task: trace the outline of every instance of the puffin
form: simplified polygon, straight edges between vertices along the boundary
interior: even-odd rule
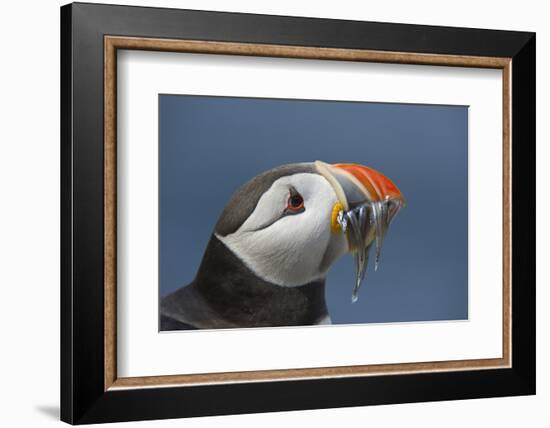
[[[159,331],[321,325],[332,324],[325,297],[325,278],[332,264],[340,257],[348,253],[355,254],[357,277],[351,301],[357,300],[357,291],[364,277],[371,247],[376,247],[376,268],[378,263],[383,238],[393,218],[404,205],[404,197],[396,185],[386,176],[374,169],[360,164],[346,163],[332,164],[317,161],[283,165],[261,173],[240,187],[231,197],[215,225],[194,280],[162,298],[160,302]]]

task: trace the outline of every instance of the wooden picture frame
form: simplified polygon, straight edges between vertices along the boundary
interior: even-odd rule
[[[71,423],[87,423],[393,403],[528,394],[535,393],[535,228],[534,224],[535,140],[535,35],[529,33],[360,22],[101,5],[73,4],[61,8],[62,235],[61,354],[62,420]],[[116,55],[118,49],[372,62],[502,69],[503,83],[503,160],[503,192],[503,287],[502,358],[392,364],[123,378],[116,375]]]

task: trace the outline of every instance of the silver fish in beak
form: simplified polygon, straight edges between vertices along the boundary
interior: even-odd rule
[[[375,245],[375,271],[378,267],[383,241],[391,222],[405,204],[403,195],[394,183],[388,178],[374,169],[358,164],[328,164],[317,160],[315,164],[318,172],[326,178],[335,190],[338,200],[333,209],[331,221],[332,229],[335,233],[344,233],[347,239],[349,252],[354,253],[356,262],[356,280],[352,294],[352,302],[356,302],[358,298],[358,292],[365,276],[371,247]]]

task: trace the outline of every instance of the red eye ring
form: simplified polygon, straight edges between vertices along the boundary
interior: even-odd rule
[[[288,199],[287,206],[288,210],[296,212],[304,209],[304,202],[303,198],[300,194],[296,193],[291,193]]]

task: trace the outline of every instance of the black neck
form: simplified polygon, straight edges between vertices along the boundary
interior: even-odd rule
[[[258,277],[231,251],[216,237],[212,235],[206,250],[195,280],[190,286],[197,295],[223,320],[233,325],[252,326],[286,326],[314,324],[328,315],[325,299],[325,284],[323,279],[297,287],[285,287],[276,285],[263,280]]]

